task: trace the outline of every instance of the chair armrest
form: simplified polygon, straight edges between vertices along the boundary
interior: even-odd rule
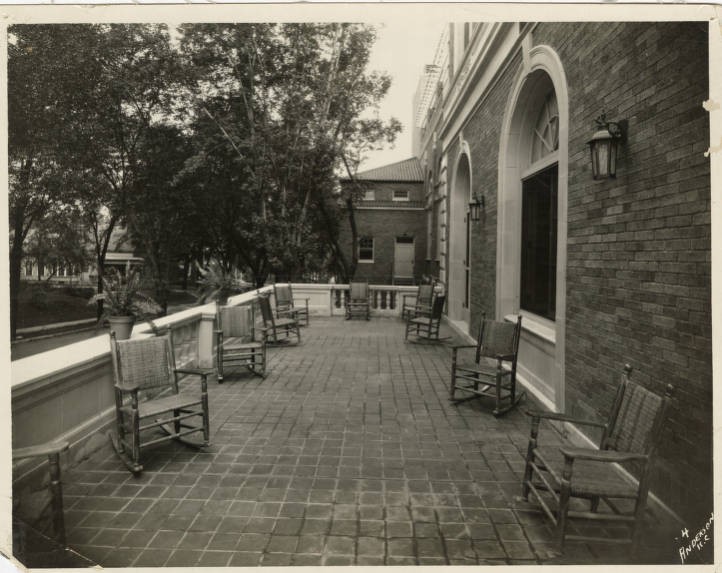
[[[206,368],[205,369],[201,368],[196,369],[194,368],[182,368],[180,369],[174,369],[174,372],[178,374],[186,374],[193,375],[206,376],[212,373],[214,370]]]
[[[513,354],[506,354],[508,355],[499,354],[494,356],[494,358],[498,360],[509,361],[513,360],[514,356]]]
[[[599,450],[587,448],[569,447],[560,447],[561,453],[567,458],[575,460],[585,460],[614,463],[617,462],[624,462],[636,460],[647,460],[649,455],[629,452],[619,452],[611,450]]]
[[[122,392],[129,392],[133,393],[137,392],[139,388],[139,384],[127,384],[127,383],[124,385],[114,384],[114,387]]]
[[[562,413],[535,411],[526,410],[526,414],[531,417],[536,418],[546,419],[573,423],[583,425],[587,425],[601,428],[605,428],[607,425],[606,423],[584,420],[575,418]]]
[[[51,455],[65,451],[69,449],[69,442],[65,441],[58,441],[56,442],[50,442],[43,444],[21,448],[13,449],[12,456],[12,460],[19,460],[32,457],[37,457]]]

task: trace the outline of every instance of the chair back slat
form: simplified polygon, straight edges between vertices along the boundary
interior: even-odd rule
[[[622,400],[606,441],[606,448],[619,451],[650,454],[653,449],[659,434],[658,427],[664,408],[664,398],[627,379],[624,385]]]
[[[117,371],[119,378],[119,385],[124,386],[137,385],[140,390],[145,390],[172,385],[173,377],[172,352],[170,346],[170,339],[168,335],[159,337],[139,340],[124,340],[115,342],[117,365]]]
[[[220,324],[220,330],[222,330],[224,338],[231,338],[240,337],[252,339],[254,332],[254,318],[251,305],[245,305],[241,306],[230,306],[222,307],[219,314]]]
[[[350,299],[353,301],[364,300],[368,299],[368,282],[350,282]]]
[[[430,316],[432,320],[436,321],[440,321],[442,316],[445,302],[445,295],[439,295],[434,298]]]
[[[479,336],[477,342],[477,352],[476,361],[478,362],[483,357],[494,357],[500,355],[512,355],[516,357],[518,350],[520,335],[521,316],[520,315],[515,323],[490,320],[482,317]]]
[[[436,286],[432,283],[430,284],[423,284],[418,287],[417,301],[416,302],[417,306],[429,306],[431,305],[434,292],[434,286]]]
[[[293,305],[293,301],[292,288],[290,284],[274,284],[274,294],[276,302],[277,307],[283,308],[292,307]]]

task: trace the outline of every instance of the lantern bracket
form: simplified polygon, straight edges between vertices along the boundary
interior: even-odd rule
[[[626,120],[621,120],[617,122],[607,120],[605,111],[594,120],[598,130],[606,129],[613,138],[621,141],[619,142],[625,142],[627,133],[628,121]]]

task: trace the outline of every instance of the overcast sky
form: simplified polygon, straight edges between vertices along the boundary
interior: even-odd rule
[[[438,20],[414,19],[413,25],[408,21],[398,19],[393,21],[378,25],[378,38],[370,58],[369,69],[388,72],[392,78],[392,85],[380,109],[380,115],[383,120],[395,116],[403,125],[403,132],[398,135],[394,148],[370,153],[366,162],[361,165],[360,170],[369,169],[409,158],[412,154],[411,137],[413,122],[413,113],[412,100],[424,65],[432,63],[440,35],[444,24]]]

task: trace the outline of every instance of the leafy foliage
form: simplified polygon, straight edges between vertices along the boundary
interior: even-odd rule
[[[142,293],[142,286],[141,275],[138,267],[127,266],[124,272],[112,267],[103,278],[103,292],[97,293],[89,300],[89,304],[95,304],[99,300],[104,300],[104,316],[133,316],[137,318],[154,315],[161,311],[161,307],[150,297]]]

